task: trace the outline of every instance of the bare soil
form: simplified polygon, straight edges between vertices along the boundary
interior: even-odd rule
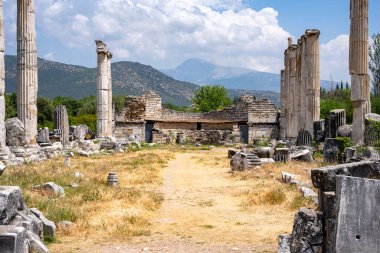
[[[72,252],[99,252],[103,253],[114,252],[210,252],[277,252],[277,239],[279,234],[291,232],[295,211],[287,208],[283,205],[257,205],[248,210],[242,207],[242,198],[241,193],[255,187],[257,183],[253,184],[251,180],[239,180],[231,175],[228,162],[226,149],[215,149],[210,151],[175,152],[175,157],[164,170],[163,176],[164,180],[162,190],[165,198],[161,207],[151,221],[151,236],[134,237],[129,242],[115,243],[101,243],[96,245],[79,240],[71,246]]]

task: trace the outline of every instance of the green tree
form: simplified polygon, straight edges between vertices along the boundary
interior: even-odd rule
[[[369,47],[369,55],[370,59],[369,63],[369,67],[371,71],[372,75],[373,92],[375,96],[376,97],[380,97],[380,33],[379,33],[372,35],[373,42]]]
[[[54,125],[54,107],[53,102],[49,99],[41,97],[38,97],[37,101],[38,117],[38,127],[41,128],[45,127],[49,127],[49,129],[52,129]]]
[[[122,110],[125,105],[125,95],[116,95],[114,96],[113,97],[113,102],[115,105],[115,112],[118,113]]]
[[[53,99],[53,103],[54,107],[56,107],[60,105],[65,105],[69,116],[77,116],[81,107],[81,105],[79,101],[73,98],[67,97],[63,97],[59,96]]]
[[[6,93],[5,96],[5,114],[6,112],[5,118],[7,119],[15,117],[17,117],[17,100],[16,93]]]
[[[77,116],[84,115],[92,114],[96,114],[97,106],[97,101],[96,96],[86,96],[88,97],[84,97],[79,100],[80,108],[79,108]]]
[[[205,85],[207,86],[203,86],[196,91],[194,96],[192,99],[195,111],[200,112],[210,112],[210,111],[222,109],[222,108],[231,104],[231,100],[228,96],[227,91],[224,86],[218,85],[213,86],[211,85]]]

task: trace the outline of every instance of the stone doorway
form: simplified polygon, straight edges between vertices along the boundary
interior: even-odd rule
[[[248,125],[241,125],[239,126],[240,132],[240,141],[241,143],[248,144]]]
[[[145,128],[145,142],[148,143],[152,143],[153,139],[153,131],[154,123],[146,123]]]

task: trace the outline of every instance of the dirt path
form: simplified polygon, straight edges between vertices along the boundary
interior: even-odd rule
[[[273,238],[268,240],[268,235],[275,235],[279,232],[277,226],[281,213],[276,217],[272,215],[268,217],[265,209],[252,212],[243,211],[239,205],[240,199],[235,195],[238,191],[249,187],[246,182],[233,180],[228,172],[228,161],[225,157],[225,150],[205,152],[177,153],[176,158],[170,162],[164,172],[164,182],[162,190],[165,196],[163,204],[156,217],[152,222],[151,236],[134,238],[130,243],[123,245],[105,245],[79,252],[176,252],[277,252]]]

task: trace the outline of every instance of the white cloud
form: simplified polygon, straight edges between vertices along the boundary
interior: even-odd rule
[[[45,54],[43,58],[51,61],[55,61],[56,60],[55,55],[53,52],[48,52],[50,53]]]
[[[70,52],[78,62],[70,62],[74,64],[85,64],[95,66],[96,62],[95,47],[94,39],[102,39],[107,43],[114,55],[114,61],[125,60],[137,61],[160,68],[172,68],[188,58],[199,58],[222,65],[248,68],[277,73],[283,68],[283,52],[287,45],[287,37],[292,36],[280,26],[277,11],[272,8],[267,8],[257,11],[246,6],[243,0],[81,0],[35,0],[36,11],[38,39],[42,41],[41,45],[46,45],[44,40],[48,40],[49,47],[45,49],[40,46],[38,51],[46,55],[55,57],[58,61]],[[330,79],[330,72],[336,81],[348,79],[348,35],[341,35],[321,46],[321,78]],[[6,36],[7,46],[15,52],[15,39],[16,17],[16,1],[5,0]],[[92,57],[76,57],[83,55]]]
[[[349,35],[341,34],[332,40],[320,46],[321,68],[321,78],[325,80],[330,80],[330,76],[337,82],[341,81],[341,80],[345,81],[349,81],[349,69],[348,65],[349,59]]]

